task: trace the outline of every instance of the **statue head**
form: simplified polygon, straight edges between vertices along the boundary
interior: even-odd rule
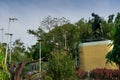
[[[93,16],[95,16],[95,13],[90,14]]]

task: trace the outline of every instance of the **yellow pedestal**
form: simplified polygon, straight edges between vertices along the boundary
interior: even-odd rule
[[[87,70],[91,70],[97,68],[113,68],[111,69],[115,68],[117,67],[110,65],[112,64],[106,64],[106,59],[105,58],[107,53],[112,49],[109,48],[111,47],[107,45],[110,43],[110,40],[106,40],[108,41],[101,41],[91,42],[81,43],[79,46],[79,53],[80,65],[80,69]]]

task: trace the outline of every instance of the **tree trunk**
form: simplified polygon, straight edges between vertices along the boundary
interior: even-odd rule
[[[22,62],[18,64],[9,64],[9,67],[8,68],[11,74],[11,79],[9,80],[22,80],[22,73],[25,65],[28,64],[37,62],[44,59],[45,58],[43,58],[38,60],[27,62]]]
[[[27,62],[23,62],[19,64],[10,64],[9,70],[11,74],[11,80],[22,80],[22,72],[24,68],[24,67]]]
[[[21,62],[15,72],[14,80],[22,80],[22,72],[24,68],[24,67],[27,62],[22,62],[22,64]]]

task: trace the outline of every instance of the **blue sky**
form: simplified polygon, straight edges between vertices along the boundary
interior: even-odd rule
[[[79,19],[84,18],[87,20],[90,18],[92,18],[91,15],[92,12],[94,12],[98,14],[106,19],[107,19],[108,15],[113,14],[117,15],[115,14],[120,11],[120,4],[119,6],[120,0],[0,0],[0,28],[4,28],[4,33],[8,32],[7,31],[8,25],[8,18],[13,17],[18,18],[18,21],[12,22],[11,23],[10,32],[13,33],[13,41],[16,39],[20,39],[26,44],[24,45],[29,45],[34,44],[36,40],[35,37],[28,34],[27,35],[27,30],[30,29],[37,29],[40,24],[40,22],[43,18],[48,16],[49,15],[53,16],[54,17],[65,17],[71,21],[73,23],[78,21]],[[6,36],[4,36],[4,40],[6,43]],[[1,36],[0,37],[0,42],[1,40]],[[1,34],[1,31],[0,33]]]

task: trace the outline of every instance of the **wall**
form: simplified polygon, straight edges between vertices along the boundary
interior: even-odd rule
[[[105,58],[106,54],[110,51],[112,47],[110,48],[111,47],[107,45],[110,43],[110,40],[106,40],[108,41],[101,41],[91,42],[81,43],[79,46],[79,54],[80,64],[80,68],[84,70],[91,70],[97,68],[116,68],[114,64],[114,66],[111,66],[111,64],[104,64],[106,63],[106,59]]]

